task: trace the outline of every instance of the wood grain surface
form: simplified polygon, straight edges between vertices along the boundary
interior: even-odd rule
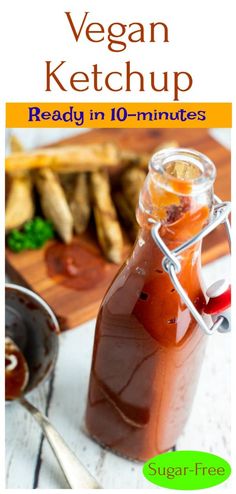
[[[37,292],[49,303],[59,319],[62,329],[72,328],[96,316],[102,298],[111,281],[120,267],[105,261],[97,245],[95,233],[88,232],[76,239],[81,253],[81,260],[86,252],[86,263],[87,273],[92,270],[97,270],[96,281],[79,290],[66,286],[61,276],[49,277],[45,259],[45,253],[50,244],[40,250],[23,252],[19,254],[15,254],[6,249],[6,268],[11,280],[27,286]],[[176,140],[180,146],[193,148],[204,153],[214,161],[217,169],[217,177],[215,187],[216,194],[223,200],[230,200],[230,152],[212,138],[205,129],[99,129],[70,138],[57,143],[58,146],[68,144],[84,143],[113,142],[117,143],[121,148],[135,151],[152,153],[163,141]],[[203,264],[207,263],[228,253],[228,245],[224,230],[222,226],[208,236],[203,245]],[[81,268],[81,276],[85,276],[85,267],[84,264]],[[131,247],[126,246],[124,253],[124,259]]]

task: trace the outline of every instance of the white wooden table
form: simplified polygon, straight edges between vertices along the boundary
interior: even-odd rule
[[[140,488],[151,489],[156,487],[142,477],[142,465],[120,458],[105,450],[87,437],[83,430],[83,420],[85,408],[94,332],[95,321],[91,321],[60,336],[60,352],[55,372],[50,381],[42,385],[28,396],[36,406],[48,414],[49,418],[79,458],[104,488]],[[192,449],[212,452],[230,460],[230,454],[230,339],[230,335],[217,334],[210,337],[197,393],[190,419],[184,432],[177,444],[177,449]],[[6,487],[13,489],[39,488],[44,489],[68,487],[48,445],[34,421],[16,402],[6,407]],[[204,267],[204,274],[207,285],[227,274],[229,270],[229,258],[225,257]],[[218,488],[225,489],[229,481]]]

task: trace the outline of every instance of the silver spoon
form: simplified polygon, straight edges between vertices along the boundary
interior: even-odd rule
[[[46,416],[42,413],[25,398],[25,394],[34,389],[45,379],[50,375],[55,366],[58,353],[59,341],[58,343],[59,326],[56,317],[45,301],[33,292],[23,287],[12,284],[6,284],[6,338],[14,345],[16,354],[23,355],[26,374],[24,389],[21,389],[20,396],[12,396],[11,399],[16,399],[25,409],[29,411],[41,428],[51,447],[65,477],[71,489],[79,489],[84,488],[95,489],[102,488],[95,479],[87,470],[77,458],[54,427],[52,425]],[[10,358],[8,369],[13,371],[18,359]]]

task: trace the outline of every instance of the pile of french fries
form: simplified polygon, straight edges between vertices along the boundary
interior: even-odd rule
[[[27,220],[32,219],[35,214],[36,192],[39,198],[43,215],[53,223],[55,229],[62,241],[68,244],[72,241],[74,232],[79,235],[86,230],[93,214],[95,222],[98,242],[107,260],[118,264],[122,261],[123,241],[122,225],[126,228],[133,241],[136,237],[138,228],[135,212],[138,202],[139,193],[145,179],[148,168],[149,154],[138,155],[130,151],[122,151],[113,143],[83,145],[46,148],[26,152],[16,137],[12,135],[11,142],[11,154],[6,157],[6,172],[10,179],[10,188],[6,205],[6,231],[8,232],[15,228],[20,228]],[[116,167],[121,166],[118,188],[113,192],[111,188],[109,176],[107,169]],[[158,149],[178,146],[175,141],[161,143]]]

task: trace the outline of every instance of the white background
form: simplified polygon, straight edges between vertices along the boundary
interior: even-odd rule
[[[54,91],[46,94],[44,88],[45,82],[44,61],[49,59],[57,61],[68,60],[68,75],[75,70],[89,70],[92,63],[99,63],[105,72],[113,70],[124,61],[132,60],[133,65],[141,70],[174,71],[186,70],[192,73],[194,80],[193,88],[183,95],[182,101],[232,101],[236,86],[232,66],[235,62],[235,55],[231,55],[235,41],[233,37],[235,16],[233,12],[233,2],[228,0],[146,0],[142,2],[131,0],[92,0],[83,1],[77,0],[3,0],[1,4],[0,44],[1,48],[1,108],[3,115],[5,101],[158,101],[172,101],[167,95],[148,93],[96,93],[91,91],[82,93]],[[75,43],[73,39],[64,15],[65,9],[81,16],[85,10],[90,10],[92,19],[107,24],[115,21],[126,22],[142,21],[143,22],[162,21],[167,23],[169,28],[170,44],[134,44],[121,54],[111,54],[104,44]],[[4,172],[2,166],[0,180],[1,187],[0,196],[2,201],[0,209],[2,230],[0,250],[1,254],[1,278],[3,284],[4,274],[4,201],[3,180]],[[1,484],[4,485],[4,465],[2,460],[4,456],[3,412],[2,410],[0,452]],[[2,118],[0,152],[4,156],[4,116]],[[0,310],[3,314],[4,305],[2,288]],[[0,361],[0,373],[4,376],[3,357]],[[233,418],[233,428],[235,433],[235,419],[236,411],[234,406]],[[233,184],[236,184],[236,176],[233,162]],[[235,357],[233,360],[233,376],[236,375]],[[235,376],[232,380],[232,390],[235,391]],[[234,459],[236,457],[234,440]]]
[[[164,70],[171,74],[175,71],[187,71],[192,74],[194,82],[191,90],[182,94],[181,101],[232,101],[233,82],[230,76],[230,61],[227,55],[233,42],[232,35],[234,29],[229,0],[145,0],[145,2],[126,0],[111,1],[107,0],[5,0],[1,28],[3,39],[1,45],[4,49],[5,63],[4,75],[6,80],[5,99],[9,101],[77,101],[123,101],[172,101],[172,88],[170,84],[170,94],[150,92],[115,93],[105,90],[100,93],[91,90],[81,93],[73,91],[63,92],[55,86],[51,93],[45,91],[45,60],[53,60],[56,67],[61,60],[69,61],[63,71],[65,84],[69,87],[69,78],[74,71],[91,71],[91,64],[98,63],[104,71],[119,70],[127,60],[131,60],[134,68],[145,73],[154,70],[161,75]],[[64,11],[72,11],[73,19],[81,22],[84,11],[90,11],[90,22],[100,22],[106,26],[115,21],[127,24],[138,21],[146,25],[148,39],[148,23],[162,21],[168,25],[170,43],[130,43],[125,52],[113,53],[107,49],[107,42],[91,43],[83,36],[77,44],[74,39]]]

